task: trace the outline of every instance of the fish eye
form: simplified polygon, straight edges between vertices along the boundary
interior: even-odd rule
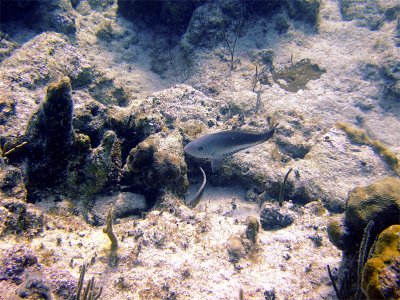
[[[203,149],[203,147],[201,146],[197,148],[199,149],[197,150],[202,151]]]

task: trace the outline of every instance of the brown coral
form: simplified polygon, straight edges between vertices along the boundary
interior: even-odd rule
[[[364,267],[362,275],[362,289],[369,299],[400,299],[400,287],[398,284],[400,281],[400,225],[392,225],[383,231],[379,236],[373,255],[367,262]]]
[[[387,177],[376,181],[370,185],[365,187],[357,187],[349,194],[345,216],[346,224],[349,226],[350,230],[358,236],[362,236],[365,227],[371,219],[375,222],[374,231],[379,233],[384,229],[393,224],[396,224],[400,218],[400,178]]]

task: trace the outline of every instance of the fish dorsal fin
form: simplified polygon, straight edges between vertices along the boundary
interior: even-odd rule
[[[212,172],[214,173],[220,168],[222,157],[216,157],[211,160],[211,164]]]

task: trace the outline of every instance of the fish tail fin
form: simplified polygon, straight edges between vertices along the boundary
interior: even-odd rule
[[[280,123],[277,123],[275,124],[267,131],[263,134],[264,138],[263,139],[264,142],[271,138],[274,134],[276,129],[279,124]]]

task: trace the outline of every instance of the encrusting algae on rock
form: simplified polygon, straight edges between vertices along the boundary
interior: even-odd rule
[[[335,125],[342,130],[349,136],[350,140],[358,144],[367,145],[371,146],[386,162],[399,176],[400,174],[400,165],[399,160],[396,154],[381,142],[382,141],[371,139],[365,130],[356,128],[349,124],[344,122],[339,122]]]

